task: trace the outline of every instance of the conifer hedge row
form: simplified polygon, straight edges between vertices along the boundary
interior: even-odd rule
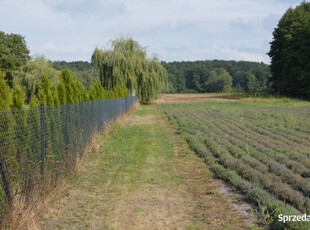
[[[0,74],[0,222],[3,226],[9,219],[9,215],[16,201],[26,204],[34,198],[37,194],[42,195],[53,185],[67,174],[74,165],[76,160],[81,157],[94,132],[101,132],[104,126],[112,119],[128,111],[131,105],[137,101],[137,97],[128,97],[128,89],[124,86],[115,86],[111,91],[104,90],[99,81],[92,85],[88,91],[84,90],[82,84],[73,78],[72,74],[67,70],[62,70],[59,85],[53,85],[45,74],[39,84],[37,94],[32,96],[29,104],[25,104],[25,93],[21,88],[11,89]]]
[[[128,90],[125,85],[118,85],[109,90],[105,90],[102,86],[99,80],[92,84],[88,90],[84,89],[82,83],[74,78],[70,71],[65,69],[61,72],[60,81],[58,85],[54,85],[45,73],[39,83],[38,89],[37,89],[35,94],[31,96],[30,100],[29,105],[25,103],[25,93],[19,85],[15,89],[11,89],[4,78],[4,74],[2,74],[0,69],[0,84],[1,88],[0,99],[0,109],[8,110],[13,108],[22,109],[26,107],[35,107],[41,104],[48,105],[60,105],[68,103],[75,103],[91,101],[103,99],[107,99],[121,97],[128,97]]]

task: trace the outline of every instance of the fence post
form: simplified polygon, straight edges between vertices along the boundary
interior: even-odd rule
[[[11,196],[10,191],[8,184],[8,182],[6,178],[4,166],[3,161],[1,155],[0,158],[0,171],[3,184],[3,186],[7,199],[10,204],[11,200]]]
[[[94,101],[92,101],[92,125],[95,121],[94,114]]]
[[[111,99],[113,100],[113,119],[115,119],[116,113],[115,99],[116,98]]]
[[[81,115],[81,128],[82,136],[82,140],[84,140],[84,135],[85,137],[84,130],[84,101],[82,101],[81,104],[81,112],[82,110]]]
[[[41,166],[40,170],[42,177],[44,173],[44,105],[45,104],[41,103],[40,108],[40,115],[41,131],[41,157],[40,155],[41,161]],[[43,180],[43,177],[42,178]]]
[[[70,143],[70,136],[69,138],[70,132],[70,123],[69,125],[70,119],[70,103],[67,102],[66,107],[66,137],[67,147]]]
[[[125,113],[128,112],[129,108],[128,110],[128,97],[125,97],[126,103],[126,108]]]

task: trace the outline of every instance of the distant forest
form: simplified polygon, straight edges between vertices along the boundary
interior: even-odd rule
[[[269,78],[270,80],[270,73],[269,66],[264,63],[241,61],[205,60],[207,61],[181,62],[162,62],[162,64],[167,70],[170,83],[170,93],[192,93],[196,92],[201,93],[210,92],[248,92],[250,93],[257,92],[270,87]]]
[[[76,75],[78,80],[82,82],[82,83],[85,87],[89,87],[96,79],[99,79],[99,72],[95,70],[94,66],[89,62],[85,61],[75,61],[71,62],[61,61],[54,61],[53,64],[53,68],[57,70],[69,69],[72,73]]]
[[[255,62],[237,61],[207,60],[206,61],[182,62],[164,62],[160,63],[167,69],[169,81],[168,93],[183,93],[228,92],[248,92],[250,93],[257,92],[270,87],[269,81],[270,73],[269,67],[267,64]],[[69,69],[72,73],[76,74],[77,78],[87,87],[98,78],[99,74],[90,62],[84,61],[76,61],[72,62],[60,61],[53,62],[53,67],[58,70]]]

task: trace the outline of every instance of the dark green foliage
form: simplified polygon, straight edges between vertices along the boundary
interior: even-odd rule
[[[58,70],[69,69],[73,72],[82,71],[86,71],[91,70],[93,69],[93,65],[89,62],[85,61],[75,61],[71,62],[61,61],[54,61],[53,63],[53,67]]]
[[[14,121],[13,116],[9,112],[3,111],[0,115],[0,140],[3,145],[0,150],[0,161],[2,168],[1,170],[4,171],[11,166],[15,165],[16,162],[14,161],[9,162],[10,164],[3,165],[4,163],[10,156],[10,154],[14,154],[15,150],[13,140],[14,138],[9,135],[13,131]],[[4,74],[0,71],[0,108],[3,110],[9,110],[13,102],[12,97],[12,92],[10,88],[7,84],[7,82],[4,78]],[[9,198],[7,195],[6,187],[9,187],[10,184],[5,184],[1,176],[0,182],[0,209],[4,210],[8,209],[7,205],[7,201]],[[2,176],[2,172],[0,172],[1,175]],[[2,221],[0,217],[0,222]]]
[[[235,88],[237,91],[246,92],[252,93],[264,88],[265,86],[266,88],[266,83],[268,79],[269,78],[262,78],[260,81],[259,78],[256,78],[255,74],[247,72],[241,71],[237,71],[235,75],[234,80]],[[253,72],[257,72],[258,73],[262,71],[259,69]]]
[[[19,87],[18,87],[14,90],[13,91],[13,101],[12,108],[14,108],[23,109],[24,107],[25,98],[25,94],[23,90]]]
[[[53,105],[60,105],[59,93],[58,90],[55,85],[51,85],[50,89],[53,97]]]
[[[84,100],[85,96],[84,97],[85,92],[84,87],[80,81],[76,81],[75,83],[75,87],[74,87],[76,95],[76,102],[82,102]]]
[[[18,34],[5,34],[4,32],[0,31],[0,67],[4,73],[9,85],[12,87],[13,79],[13,77],[12,72],[18,68],[19,67],[26,63],[26,61],[30,58],[29,54],[30,52],[27,47],[24,37]]]
[[[31,108],[42,103],[45,105],[61,105],[69,103],[78,103],[84,101],[89,101],[120,97],[128,97],[128,91],[127,87],[123,85],[119,85],[110,90],[105,90],[102,86],[99,80],[98,80],[91,84],[89,89],[86,91],[84,87],[80,81],[76,80],[74,75],[68,70],[64,69],[61,73],[59,84],[55,86],[45,73],[38,84],[38,94],[31,97]],[[36,99],[37,96],[38,101]]]
[[[119,86],[115,86],[113,89],[113,96],[114,98],[123,97],[128,97],[128,90],[126,86],[124,85],[117,85]]]
[[[310,3],[303,2],[294,9],[288,9],[279,22],[273,33],[273,37],[269,54],[271,61],[272,87],[278,92],[285,95],[310,99],[310,38]]]
[[[1,68],[0,70],[0,109],[9,109],[11,106],[13,102],[12,97],[12,93],[10,88],[7,83],[6,79],[5,81],[4,74],[1,72]]]
[[[61,81],[65,87],[66,97],[66,101],[70,103],[74,103],[75,102],[74,93],[73,85],[74,83],[73,77],[70,71],[66,69],[64,69],[61,73]]]
[[[206,60],[207,61],[183,62],[172,62],[170,63],[162,62],[168,73],[169,82],[171,83],[170,91],[171,93],[198,92],[202,93],[209,92],[216,92],[216,89],[213,90],[205,87],[205,83],[210,76],[211,71],[220,68],[224,69],[232,77],[233,83],[233,91],[238,92],[255,92],[269,87],[269,79],[270,75],[269,66],[263,63],[239,61],[228,61],[214,60],[210,61]]]
[[[38,102],[36,97],[34,95],[33,98],[32,96],[29,104],[30,108],[33,108],[38,106]]]
[[[213,92],[230,92],[232,87],[232,78],[226,70],[222,68],[216,68],[209,73],[209,76],[205,82],[205,86],[206,92],[212,93]]]
[[[66,89],[64,82],[61,81],[58,85],[57,87],[59,102],[61,104],[66,104],[67,100],[67,96]]]
[[[78,103],[84,101],[88,101],[90,97],[90,95],[88,94],[97,93],[93,91],[92,90],[92,85],[90,88],[89,92],[85,91],[84,87],[80,81],[76,80],[75,76],[69,71],[69,70],[65,69],[61,71],[61,79],[59,84],[57,88],[58,95],[58,99],[60,104],[73,103]],[[100,98],[96,96],[98,95],[95,95],[90,98],[94,100],[96,100]]]
[[[93,84],[91,85],[89,90],[88,92],[89,100],[93,101],[94,100],[98,100],[102,99],[113,98],[113,94],[108,95],[108,92],[110,92],[110,91],[106,91],[102,86],[99,80],[98,80]]]
[[[61,70],[66,69],[70,70],[83,85],[84,87],[88,88],[91,84],[95,82],[95,80],[99,78],[99,73],[90,62],[84,61],[75,61],[71,62],[61,61],[57,61],[53,62],[53,67],[58,70]]]
[[[39,102],[40,104],[42,103],[45,105],[54,105],[54,100],[52,92],[52,84],[48,78],[47,75],[43,75],[43,76],[39,84],[39,88],[38,95]]]

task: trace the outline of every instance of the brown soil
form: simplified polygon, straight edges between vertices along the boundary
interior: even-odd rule
[[[160,99],[156,102],[161,103],[190,103],[194,102],[213,101],[236,101],[236,99],[233,99],[225,98],[225,96],[215,96],[211,94],[210,95],[206,94],[162,94]]]

